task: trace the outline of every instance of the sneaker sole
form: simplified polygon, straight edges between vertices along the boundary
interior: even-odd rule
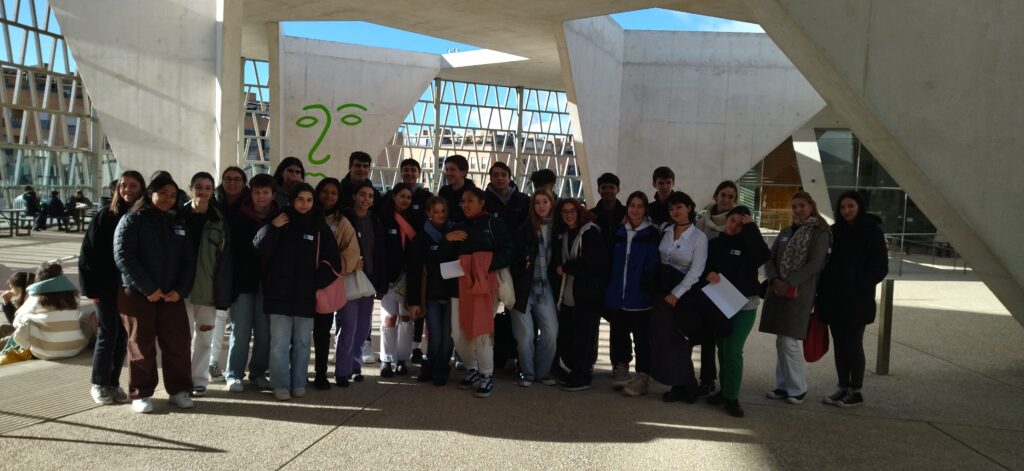
[[[855,403],[847,403],[840,401],[836,401],[833,405],[837,406],[837,407],[846,409],[847,408],[851,408],[858,407],[863,405],[863,402]]]
[[[785,399],[788,404],[795,405],[799,405],[805,402],[805,400],[803,399],[798,399],[791,397]]]
[[[481,398],[487,398],[491,396],[492,394],[492,392],[481,393],[482,392],[475,392],[474,395],[474,397]]]
[[[592,389],[592,386],[579,386],[575,387],[561,387],[560,389],[567,392],[579,392],[588,390]]]
[[[623,389],[622,391],[626,396],[633,397],[638,397],[642,396],[646,394],[646,392],[639,392],[627,389]]]

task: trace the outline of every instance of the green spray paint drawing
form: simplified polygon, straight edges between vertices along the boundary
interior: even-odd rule
[[[314,143],[310,148],[307,154],[307,160],[310,164],[319,166],[328,162],[332,158],[331,154],[327,154],[320,158],[316,158],[316,153],[331,128],[332,119],[330,110],[326,105],[320,104],[313,104],[302,107],[302,111],[318,110],[323,116],[322,118],[309,114],[304,115],[297,120],[295,124],[300,127],[305,129],[312,128],[323,122],[323,127]],[[362,117],[355,113],[351,112],[340,117],[339,120],[343,125],[350,126],[357,126],[363,121]],[[366,107],[357,103],[346,103],[337,107],[336,111],[340,112],[350,108],[367,111]],[[315,172],[307,172],[307,175],[314,176],[325,176],[321,173]]]

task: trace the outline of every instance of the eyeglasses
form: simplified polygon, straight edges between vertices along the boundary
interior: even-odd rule
[[[564,209],[559,212],[563,215],[577,215],[578,211],[575,209]]]

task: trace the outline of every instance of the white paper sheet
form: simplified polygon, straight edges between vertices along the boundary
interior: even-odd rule
[[[464,272],[462,268],[461,263],[457,260],[449,262],[441,263],[440,268],[442,278],[447,280],[460,277],[464,275]]]
[[[715,284],[707,284],[702,290],[708,297],[723,313],[726,317],[731,319],[748,302],[748,298],[741,293],[724,275],[720,275],[720,282]]]

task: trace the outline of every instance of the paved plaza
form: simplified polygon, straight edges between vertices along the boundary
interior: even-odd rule
[[[741,398],[748,417],[738,420],[709,405],[662,404],[659,394],[630,399],[610,390],[606,324],[602,326],[600,369],[593,391],[568,393],[538,384],[526,389],[514,385],[512,371],[498,372],[495,394],[480,400],[450,384],[443,388],[417,383],[413,377],[382,380],[371,366],[365,382],[324,392],[311,389],[306,398],[282,403],[255,389],[233,395],[219,382],[187,412],[173,408],[159,389],[153,415],[132,414],[128,406],[96,406],[88,395],[91,349],[73,360],[57,362],[31,361],[0,368],[0,468],[21,469],[520,469],[1024,469],[1024,330],[970,272],[942,270],[929,261],[904,265],[904,276],[896,282],[891,375],[875,375],[876,325],[869,326],[865,341],[868,359],[864,407],[846,411],[820,403],[820,398],[833,392],[836,383],[831,354],[808,367],[809,401],[797,407],[763,397],[774,375],[774,337],[754,332],[747,343],[745,380]],[[77,254],[81,235],[44,232],[26,238],[0,239],[0,278],[43,261]],[[75,275],[76,261],[65,267]]]

